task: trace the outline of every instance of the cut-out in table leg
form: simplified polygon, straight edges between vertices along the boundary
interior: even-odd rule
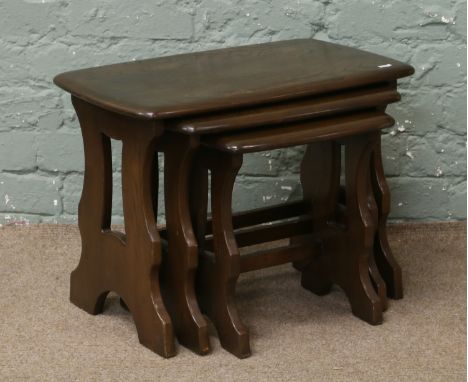
[[[387,287],[385,281],[382,276],[378,267],[375,259],[376,255],[375,250],[371,252],[369,259],[369,271],[373,285],[382,302],[384,311],[388,306],[387,291]],[[376,200],[374,193],[374,189],[372,186],[372,182],[369,182],[368,189],[368,207],[372,217],[375,227],[379,227],[379,212]],[[339,200],[341,205],[346,206],[346,192],[343,186],[340,189],[340,196]]]
[[[381,143],[379,138],[372,153],[371,170],[372,184],[378,208],[379,218],[379,222],[374,245],[374,254],[376,263],[381,274],[387,285],[387,296],[394,299],[401,299],[403,295],[402,273],[401,268],[394,257],[388,242],[387,235],[387,220],[390,209],[390,192],[384,174],[381,153]]]
[[[345,175],[347,228],[343,240],[334,240],[329,247],[333,256],[339,257],[331,261],[334,265],[333,277],[338,285],[340,285],[347,295],[354,314],[371,324],[380,324],[382,320],[383,305],[373,286],[369,273],[369,258],[373,249],[373,242],[376,229],[368,203],[369,162],[374,140],[369,134],[348,138],[345,142]],[[336,246],[340,246],[339,250],[334,250]]]
[[[73,97],[72,100],[81,124],[85,150],[85,179],[79,207],[79,225],[82,241],[82,255],[78,266],[71,274],[70,299],[76,305],[93,314],[102,312],[104,299],[109,291],[114,291],[122,297],[131,312],[135,322],[140,342],[150,349],[165,357],[175,356],[175,347],[171,320],[161,298],[159,284],[159,268],[161,261],[161,246],[153,209],[153,200],[151,182],[156,144],[163,129],[153,123],[135,120],[100,109]],[[114,233],[110,229],[112,194],[112,173],[109,137],[123,140],[122,163],[122,181],[125,227],[126,235]]]
[[[217,153],[206,160],[211,169],[211,181],[212,221],[215,257],[214,259],[204,255],[200,264],[198,279],[200,302],[205,311],[216,327],[221,344],[224,348],[240,358],[248,357],[250,353],[249,335],[248,330],[240,320],[235,303],[235,286],[240,273],[240,256],[234,236],[232,222],[232,192],[237,173],[242,163],[242,156]]]
[[[91,314],[98,314],[102,313],[105,299],[109,291],[109,287],[99,275],[101,264],[95,267],[96,262],[103,263],[100,255],[102,244],[101,240],[102,230],[110,228],[112,201],[112,175],[110,139],[102,134],[92,123],[91,118],[84,105],[80,108],[81,102],[75,101],[74,105],[80,120],[84,144],[85,160],[85,170],[83,188],[78,210],[79,218],[79,225],[82,243],[82,253],[78,267],[71,273],[70,300],[76,305]]]
[[[207,354],[210,350],[208,325],[199,308],[195,292],[195,279],[198,262],[198,248],[192,227],[189,205],[189,181],[193,152],[197,144],[197,138],[187,135],[166,133],[164,146],[169,148],[165,151],[165,189],[166,223],[168,238],[168,253],[163,262],[163,294],[168,309],[172,316],[179,342],[185,346],[201,354]]]
[[[387,291],[386,284],[380,273],[375,260],[375,256],[374,251],[371,250],[369,258],[369,272],[372,282],[377,293],[382,303],[383,310],[385,311],[388,307]],[[368,207],[375,227],[378,227],[379,219],[379,215],[378,210],[371,182],[369,178],[368,185]]]

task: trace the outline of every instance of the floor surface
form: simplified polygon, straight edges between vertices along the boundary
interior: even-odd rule
[[[117,295],[110,295],[106,302],[106,311],[100,316],[90,316],[68,301],[69,275],[79,261],[81,243],[77,226],[47,225],[19,227],[4,227],[0,229],[0,380],[71,381],[303,381],[466,381],[466,223],[443,223],[438,224],[407,224],[390,227],[390,241],[394,252],[404,271],[405,299],[391,302],[382,325],[373,327],[354,317],[342,291],[337,288],[325,297],[318,297],[301,288],[299,274],[288,265],[243,275],[238,283],[237,298],[240,315],[251,330],[252,357],[241,361],[222,349],[214,333],[212,339],[213,353],[202,358],[179,345],[177,357],[165,360],[139,344],[131,316],[119,306]]]

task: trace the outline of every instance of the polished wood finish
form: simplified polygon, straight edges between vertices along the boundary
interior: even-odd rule
[[[234,134],[228,134],[208,136],[203,141],[204,145],[223,151],[234,153],[248,153],[283,148],[291,146],[306,144],[313,140],[328,140],[361,133],[371,130],[384,128],[392,126],[394,122],[393,118],[379,111],[369,111],[367,112],[355,113],[343,116],[326,118],[314,121],[309,121],[282,125],[278,127],[274,126],[270,129],[261,129],[249,132]]]
[[[353,111],[369,109],[399,101],[400,96],[396,89],[396,83],[383,83],[355,89],[310,97],[287,102],[275,103],[261,106],[240,109],[233,111],[205,114],[194,118],[177,120],[169,124],[168,128],[174,131],[187,134],[211,134],[223,132],[236,132],[247,128],[258,127],[329,116]]]
[[[323,231],[326,226],[328,221],[333,221],[335,217],[335,211],[338,200],[340,186],[341,164],[341,147],[337,142],[329,141],[308,143],[308,145],[301,163],[301,169],[300,178],[303,194],[303,200],[308,203],[308,208],[311,212],[313,219],[313,227],[314,231]],[[315,290],[320,289],[322,294],[330,290],[332,283],[328,280],[323,280],[319,270],[315,275],[310,269],[308,280],[303,277],[302,283],[305,288],[308,283],[321,284],[321,287],[315,286]],[[296,269],[301,270],[307,264],[304,262],[294,262]],[[296,238],[294,242],[301,240]],[[320,182],[315,180],[320,178]]]
[[[394,257],[387,239],[387,229],[386,231],[387,220],[390,210],[390,193],[384,173],[382,161],[380,138],[376,143],[372,156],[371,170],[372,178],[372,185],[378,210],[378,226],[374,243],[374,252],[375,262],[387,287],[387,291],[388,297],[395,299],[399,299],[403,298],[403,290],[402,273],[401,268]]]
[[[249,133],[232,133],[202,136],[202,144],[205,148],[199,156],[199,164],[211,171],[212,233],[201,219],[192,219],[198,225],[199,239],[205,251],[213,251],[215,256],[202,252],[198,281],[201,307],[216,325],[222,346],[240,358],[250,355],[248,330],[240,319],[234,300],[235,285],[240,273],[291,262],[302,272],[301,283],[303,287],[319,295],[327,294],[335,282],[346,292],[353,314],[374,325],[380,324],[387,305],[387,288],[374,255],[374,240],[378,234],[380,205],[374,197],[375,186],[371,179],[376,179],[374,153],[378,153],[381,128],[393,122],[383,111],[362,112],[324,120],[313,120],[301,124],[301,129],[291,129],[289,134],[283,134],[293,123],[280,128],[273,127]],[[284,206],[264,209],[237,215],[237,226],[231,210],[232,187],[244,153],[278,147],[287,147],[303,143],[307,140],[297,139],[298,135],[307,138],[308,146],[301,165],[301,181],[303,188],[303,201],[290,204],[301,217],[294,219]],[[240,256],[238,247],[276,240],[291,237],[290,246],[252,253]],[[341,145],[345,147],[345,192],[345,213],[340,225],[340,208]],[[345,126],[349,123],[356,127],[352,135],[344,127],[340,135],[336,126]],[[330,138],[323,140],[327,126],[332,133]],[[244,138],[254,134],[264,140]],[[367,125],[366,132],[362,133],[358,126]],[[236,142],[236,150],[230,149],[232,142]],[[265,225],[266,219],[278,222]],[[317,125],[324,128],[317,133]],[[200,208],[206,208],[205,201]]]
[[[266,225],[258,225],[240,230],[236,231],[235,232],[236,241],[239,247],[254,245],[260,243],[288,238],[295,236],[304,235],[310,233],[311,219],[308,215],[291,221],[284,221],[273,223]],[[207,249],[211,248],[210,244],[212,240],[207,239],[206,243],[207,245]]]
[[[207,354],[210,350],[208,330],[208,325],[199,309],[194,287],[195,277],[198,264],[198,246],[192,227],[189,206],[189,190],[188,186],[193,153],[198,143],[195,138],[178,134],[166,133],[162,140],[160,148],[164,151],[165,157],[164,177],[165,183],[165,204],[167,239],[168,243],[167,254],[164,258],[161,274],[164,300],[172,318],[179,343],[191,349],[200,354]]]
[[[308,245],[295,244],[287,246],[265,250],[252,253],[241,256],[240,267],[240,272],[243,273],[280,265],[296,261],[307,259],[314,255],[314,249],[317,254],[318,252],[317,248]]]
[[[85,148],[85,181],[78,215],[83,249],[79,265],[71,274],[70,301],[93,314],[101,313],[106,294],[112,290],[121,296],[121,304],[132,312],[141,344],[166,357],[175,355],[173,330],[180,343],[200,354],[207,354],[210,350],[207,322],[197,302],[216,327],[222,346],[240,358],[250,356],[249,331],[241,320],[235,304],[235,286],[240,273],[291,262],[300,270],[302,287],[320,295],[327,293],[335,282],[346,292],[354,314],[372,324],[380,324],[388,297],[402,298],[401,271],[388,245],[385,227],[391,201],[382,167],[379,130],[393,124],[393,119],[384,112],[387,104],[399,101],[396,80],[415,72],[411,66],[385,57],[326,42],[307,39],[262,44],[124,63],[64,73],[53,79],[58,86],[70,92],[81,124]],[[232,189],[245,153],[302,145],[308,145],[301,167],[301,182],[304,193],[303,200],[232,215],[231,206]],[[110,138],[123,141],[122,168],[125,233],[110,230],[112,178]],[[164,152],[166,228],[159,233],[156,229],[158,186],[158,166],[157,151]],[[290,239],[290,245],[241,255],[238,248],[283,239]],[[342,145],[345,149],[345,186],[340,186]],[[212,219],[207,218],[208,192],[211,187]]]
[[[232,212],[231,207],[233,186],[238,171],[242,163],[242,155],[230,155],[226,153],[219,153],[214,161],[209,161],[211,176],[211,192],[212,222],[214,241],[214,250],[216,257],[215,261],[201,261],[198,276],[198,294],[202,308],[214,324],[217,330],[221,345],[226,349],[240,358],[248,357],[251,353],[249,339],[249,333],[247,328],[240,319],[235,302],[235,286],[240,273],[240,254],[234,236],[232,224]]]
[[[403,296],[403,290],[402,273],[401,268],[394,257],[388,242],[386,230],[387,218],[390,211],[390,192],[384,175],[381,152],[381,144],[380,139],[376,139],[375,147],[372,154],[371,167],[371,181],[368,201],[372,214],[373,220],[378,227],[374,243],[374,249],[373,254],[370,259],[371,265],[370,273],[376,287],[379,291],[379,295],[386,295],[391,298],[400,300]],[[346,192],[344,187],[340,187],[339,200],[344,209],[346,202]]]
[[[269,222],[291,218],[292,218],[309,213],[309,204],[302,200],[298,200],[296,201],[286,202],[280,205],[271,206],[267,207],[263,207],[241,212],[233,213],[232,218],[232,224],[235,229]],[[206,234],[212,234],[212,222],[210,218],[206,222]]]
[[[79,206],[79,225],[82,241],[82,253],[78,267],[71,273],[70,288],[70,301],[90,314],[98,314],[102,312],[105,298],[109,291],[114,291],[120,295],[131,312],[137,329],[139,340],[143,345],[165,357],[175,356],[175,350],[172,321],[161,298],[159,280],[159,270],[161,262],[161,247],[155,219],[153,196],[157,190],[151,180],[157,175],[156,148],[157,141],[164,130],[159,123],[152,121],[131,121],[129,118],[105,111],[73,97],[73,104],[76,110],[82,130],[85,152],[85,174],[83,191]],[[117,139],[123,142],[122,159],[122,182],[125,225],[125,234],[115,232],[110,229],[112,204],[112,168],[110,139]],[[133,129],[127,129],[130,123]]]
[[[411,74],[415,71],[411,66],[385,57],[360,50],[314,39],[302,39],[260,44],[164,57],[79,70],[61,74],[54,79],[56,84],[76,97],[108,110],[142,119],[164,119],[288,100],[382,82],[391,81]]]
[[[323,240],[324,250],[323,255],[315,258],[302,269],[302,285],[306,288],[319,295],[328,293],[333,283],[339,284],[348,297],[354,314],[372,324],[378,324],[382,322],[382,313],[386,302],[381,299],[386,297],[377,293],[370,277],[370,265],[369,260],[372,255],[373,247],[373,238],[377,229],[369,207],[370,159],[375,142],[375,138],[371,135],[362,135],[349,138],[344,142],[345,150],[346,227],[339,236]],[[308,178],[310,182],[302,182],[305,196],[310,198],[312,203],[319,207],[317,226],[326,227],[330,225],[338,202],[339,186],[339,172],[323,170],[318,166],[314,166],[315,160],[313,153],[319,150],[308,150],[303,162],[301,179]],[[313,184],[311,180],[325,173],[336,174],[329,181],[325,181],[325,186]],[[335,169],[338,165],[338,151],[329,148],[329,157]],[[327,200],[331,202],[322,203]]]

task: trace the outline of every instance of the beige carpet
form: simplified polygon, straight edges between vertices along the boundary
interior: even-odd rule
[[[204,357],[198,356],[181,347],[176,357],[166,360],[139,345],[131,316],[119,306],[116,295],[108,297],[106,312],[99,316],[90,316],[68,302],[69,273],[78,262],[80,251],[79,234],[75,226],[55,226],[3,227],[0,231],[0,381],[32,380],[37,381],[116,381],[120,380],[159,381],[466,381],[466,232],[464,222],[433,225],[394,225],[390,231],[391,244],[404,270],[405,299],[391,302],[382,326],[373,327],[353,317],[343,293],[337,289],[327,296],[319,298],[302,289],[299,284],[299,274],[289,266],[283,266],[242,276],[238,289],[238,304],[241,314],[251,331],[252,357],[239,361],[220,347],[216,337],[212,337],[213,353]]]

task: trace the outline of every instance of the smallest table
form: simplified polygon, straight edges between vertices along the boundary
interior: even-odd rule
[[[354,168],[360,171],[349,175],[352,183],[344,194],[336,186],[338,158],[336,146],[330,151],[327,144],[311,145],[321,133],[320,141],[332,141],[346,135],[378,129],[392,122],[384,113],[386,105],[397,100],[396,79],[413,73],[412,67],[390,59],[355,49],[315,40],[293,40],[152,59],[69,72],[55,77],[55,83],[71,93],[83,134],[85,151],[85,179],[79,209],[79,224],[82,240],[82,255],[78,266],[71,276],[70,298],[73,303],[93,314],[101,313],[106,294],[113,290],[122,297],[134,317],[140,342],[165,357],[175,355],[174,331],[181,343],[202,354],[210,350],[207,323],[198,306],[194,285],[198,264],[198,243],[204,243],[204,199],[206,195],[206,172],[199,166],[207,162],[209,168],[218,169],[213,197],[218,198],[213,212],[220,213],[220,225],[213,224],[213,245],[216,256],[223,251],[223,241],[234,234],[227,222],[231,219],[229,198],[237,167],[222,166],[227,161],[206,161],[206,152],[246,152],[300,144],[310,144],[304,160],[312,172],[302,179],[306,198],[314,196],[308,220],[301,225],[303,234],[314,232],[324,222],[324,218],[339,202],[328,203],[331,195],[343,195],[348,209],[354,208],[353,216],[359,215],[365,197],[379,205],[368,221],[380,227],[372,238],[365,236],[366,252],[371,242],[384,242],[389,199],[381,169],[379,140],[374,137],[371,151],[352,145],[348,172]],[[122,140],[122,182],[125,234],[111,231],[112,177],[110,139]],[[165,206],[167,229],[162,234],[167,240],[168,252],[163,262],[160,236],[156,226],[158,187],[158,150],[165,153]],[[317,275],[304,256],[291,257],[303,272],[303,285],[313,290],[315,281],[307,272]],[[401,297],[401,284],[396,263],[389,268],[389,296]],[[374,113],[381,121],[367,128],[364,119],[353,120],[353,114]],[[239,356],[248,355],[250,349],[230,345],[220,330],[222,344]],[[384,292],[378,268],[370,266],[372,278],[380,295]],[[369,192],[368,172],[371,167],[376,175],[374,192]],[[255,259],[245,261],[240,270],[260,268]],[[334,134],[323,120],[341,118],[344,123],[334,125]],[[333,181],[333,190],[326,186],[332,183],[314,183],[314,174]],[[392,259],[387,245],[380,245],[373,252],[386,251],[380,258]],[[380,321],[379,314],[373,312],[364,315],[370,321]],[[288,227],[276,228],[285,238]],[[231,159],[240,155],[236,154],[217,154]],[[214,303],[216,297],[210,296],[207,305]],[[229,273],[234,278],[239,268]],[[357,201],[354,191],[361,190]],[[384,278],[388,271],[380,268]],[[331,266],[341,266],[339,260]],[[254,212],[247,216],[260,216]]]

